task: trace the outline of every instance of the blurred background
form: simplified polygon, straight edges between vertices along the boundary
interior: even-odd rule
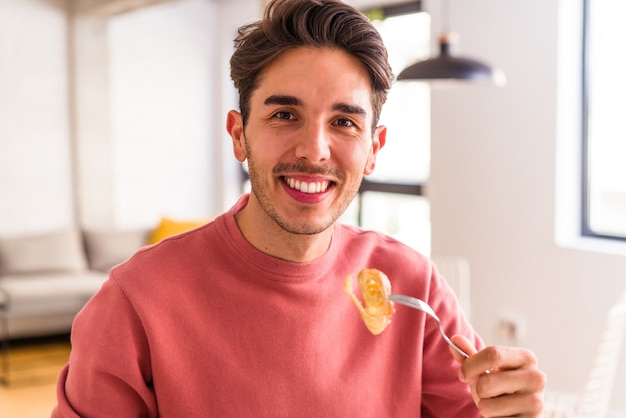
[[[472,321],[487,343],[523,345],[534,350],[548,376],[549,389],[575,393],[585,386],[608,311],[626,287],[626,174],[621,166],[625,152],[619,102],[625,91],[620,62],[610,63],[615,72],[600,73],[594,85],[614,102],[598,100],[591,120],[584,111],[585,4],[584,0],[474,0],[454,1],[350,0],[352,4],[368,12],[385,38],[395,74],[413,62],[438,53],[438,35],[451,28],[461,36],[456,51],[495,64],[507,74],[505,87],[466,85],[438,88],[422,82],[396,82],[380,122],[390,127],[377,172],[369,179],[378,186],[364,191],[343,221],[385,231],[429,255],[463,257],[471,270],[469,293]],[[71,228],[124,230],[155,227],[163,217],[185,220],[206,219],[227,210],[246,188],[245,173],[234,158],[225,128],[226,112],[237,107],[237,96],[229,76],[229,60],[237,27],[260,17],[262,0],[0,0],[0,238]],[[616,375],[610,401],[611,417],[626,415],[626,360],[612,367]],[[607,2],[603,19],[623,15],[619,1]],[[607,140],[588,147],[589,132]],[[410,12],[393,13],[394,7],[411,3]],[[402,193],[388,193],[396,185],[410,186]],[[603,63],[599,46],[591,56]],[[619,39],[620,33],[609,33],[608,39]]]

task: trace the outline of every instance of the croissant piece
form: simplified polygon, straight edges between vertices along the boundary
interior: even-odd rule
[[[360,271],[357,278],[358,285],[365,307],[353,292],[352,276],[348,275],[344,282],[344,289],[352,300],[359,311],[362,319],[366,326],[372,334],[378,335],[388,326],[391,321],[391,317],[395,311],[394,304],[387,299],[391,292],[391,285],[387,275],[376,269],[369,269],[367,268]]]

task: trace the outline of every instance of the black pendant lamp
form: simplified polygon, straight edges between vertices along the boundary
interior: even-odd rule
[[[421,61],[417,62],[403,70],[398,76],[398,81],[407,80],[415,80],[438,84],[468,83],[476,83],[491,84],[499,86],[506,84],[506,77],[502,71],[494,68],[487,64],[471,58],[452,55],[452,48],[456,41],[457,35],[452,32],[444,32],[439,39],[439,45],[440,47],[439,56]]]

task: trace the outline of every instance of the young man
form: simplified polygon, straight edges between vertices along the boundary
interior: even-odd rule
[[[357,193],[362,177],[374,171],[377,154],[386,142],[386,128],[376,124],[392,80],[385,49],[377,32],[362,14],[338,0],[273,0],[261,22],[240,28],[230,72],[240,95],[240,111],[229,111],[226,123],[238,161],[248,160],[252,193],[241,198],[232,209],[209,224],[140,251],[131,260],[113,269],[109,280],[77,317],[72,332],[73,349],[70,360],[58,379],[58,405],[52,416],[67,417],[417,417],[541,416],[544,378],[531,351],[519,348],[485,347],[463,316],[449,287],[426,258],[389,237],[335,223]],[[343,287],[344,278],[365,268],[376,268],[388,274],[394,291],[423,299],[432,306],[455,341],[471,356],[467,359],[452,353],[440,336],[435,322],[408,308],[398,308],[387,330],[375,337],[366,328]]]

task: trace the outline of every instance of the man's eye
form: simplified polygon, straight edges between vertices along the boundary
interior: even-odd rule
[[[337,125],[343,127],[350,127],[354,126],[354,122],[352,120],[344,118],[340,118],[342,119],[338,119],[336,122]]]
[[[280,111],[275,113],[274,116],[275,117],[279,119],[290,120],[288,119],[293,119],[293,115],[289,112],[284,111]]]

